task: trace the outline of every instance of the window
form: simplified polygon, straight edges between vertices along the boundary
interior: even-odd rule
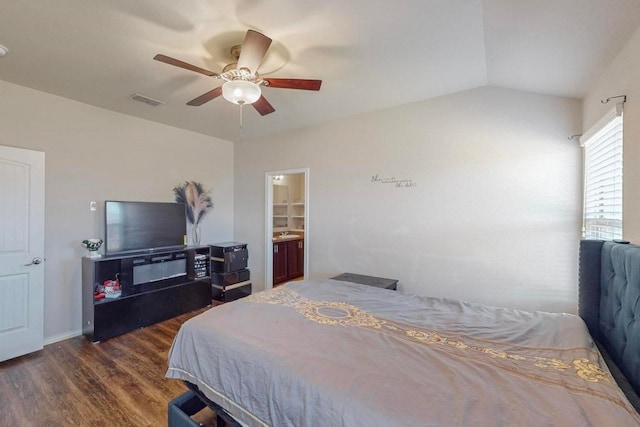
[[[601,239],[605,240],[622,239],[623,227],[622,217],[623,153],[623,119],[620,105],[617,109],[618,113],[608,115],[595,130],[582,137],[581,142],[584,148],[584,198],[583,221],[583,238],[590,239]]]

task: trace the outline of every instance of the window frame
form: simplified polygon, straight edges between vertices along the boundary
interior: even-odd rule
[[[580,144],[583,149],[583,185],[582,238],[608,240],[622,239],[624,230],[623,194],[624,182],[624,130],[623,103],[618,103],[615,108],[611,110],[593,127],[579,138]],[[598,184],[594,187],[591,180],[600,173]],[[598,190],[601,198],[595,199],[594,192]],[[600,201],[598,207],[593,208],[596,201]],[[593,215],[601,213],[599,218],[593,218]],[[594,158],[594,164],[589,163]]]

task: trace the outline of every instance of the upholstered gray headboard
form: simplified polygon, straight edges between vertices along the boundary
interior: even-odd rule
[[[640,342],[640,247],[632,244],[607,241],[583,240],[580,245],[579,280],[579,312],[599,346],[614,376],[634,407],[640,411]]]

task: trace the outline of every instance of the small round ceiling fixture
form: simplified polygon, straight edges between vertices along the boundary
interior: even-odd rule
[[[9,49],[4,46],[0,44],[0,57],[4,56],[8,53]]]

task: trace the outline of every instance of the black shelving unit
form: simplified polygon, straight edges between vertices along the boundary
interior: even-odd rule
[[[91,342],[97,342],[189,312],[211,305],[211,291],[210,250],[209,246],[195,246],[175,249],[99,258],[82,258],[82,305],[83,333]],[[116,298],[94,299],[95,289],[106,281],[120,279],[122,294]]]
[[[250,295],[252,291],[252,285],[250,279],[250,272],[247,268],[249,255],[246,243],[236,242],[220,242],[211,245],[211,258],[212,294],[212,299],[221,302],[230,302],[243,297]]]

